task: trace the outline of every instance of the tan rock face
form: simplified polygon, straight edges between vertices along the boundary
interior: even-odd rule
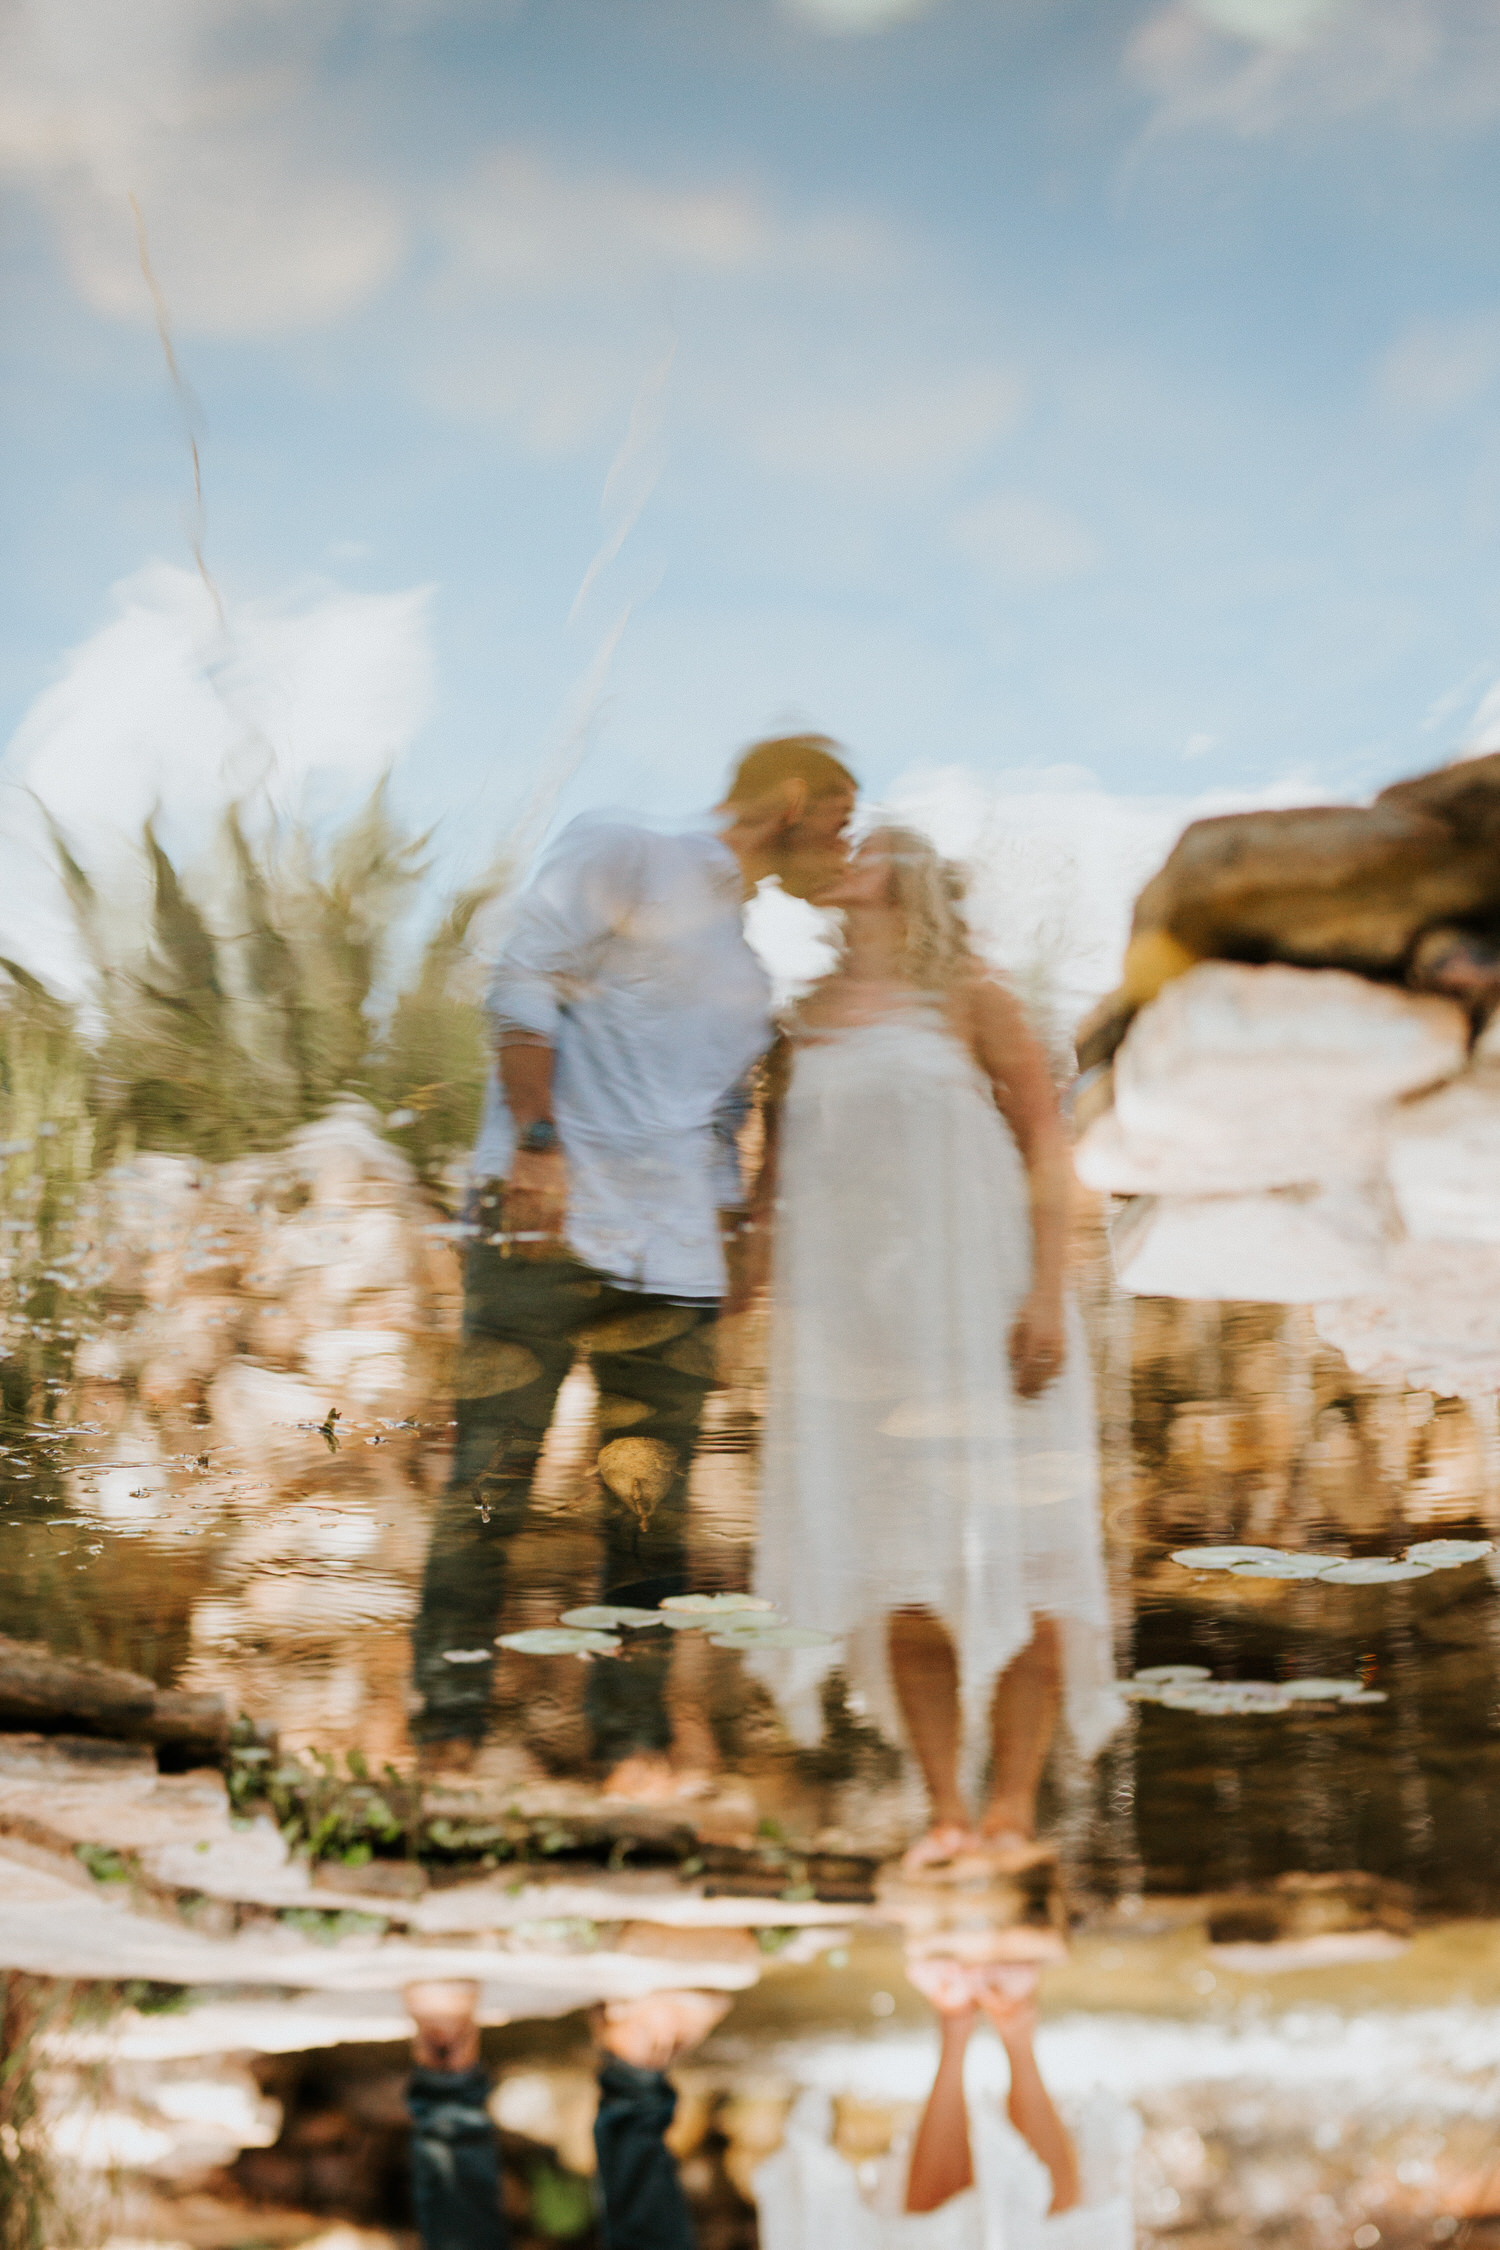
[[[1435,922],[1482,917],[1500,908],[1500,855],[1482,842],[1470,842],[1428,811],[1393,802],[1389,793],[1373,807],[1314,807],[1223,816],[1191,824],[1138,901],[1133,927],[1136,937],[1163,930],[1197,956],[1351,969],[1374,977],[1399,973],[1419,932]]]
[[[1169,984],[1136,1018],[1113,1066],[1114,1108],[1094,1118],[1079,1139],[1075,1161],[1084,1184],[1114,1194],[1225,1195],[1304,1184],[1367,1181],[1383,1170],[1385,1130],[1395,1098],[1452,1077],[1464,1067],[1468,1037],[1466,1013],[1452,1000],[1409,993],[1337,971],[1215,962],[1203,962]]]
[[[1376,806],[1391,808],[1403,814],[1438,819],[1465,845],[1475,845],[1500,857],[1500,752],[1461,760],[1433,772],[1394,784],[1378,794]]]

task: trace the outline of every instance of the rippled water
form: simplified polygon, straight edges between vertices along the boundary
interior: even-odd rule
[[[860,2109],[874,2148],[921,2104],[932,2047],[901,1964],[895,1858],[923,1822],[910,1756],[833,1696],[819,1747],[795,1745],[737,1649],[677,1635],[674,1684],[717,1771],[709,1794],[646,1807],[605,1793],[580,1657],[498,1649],[480,1749],[465,1771],[422,1775],[414,1736],[410,1637],[434,1520],[452,1465],[459,1253],[451,1208],[383,1158],[375,1118],[345,1109],[338,1162],[304,1163],[303,1193],[240,1201],[240,1233],[201,1216],[223,1185],[192,1158],[135,1160],[77,1222],[73,1254],[98,1269],[66,1307],[13,1315],[0,1548],[0,1631],[221,1704],[233,1740],[159,1742],[167,1791],[230,1775],[234,1823],[207,1798],[147,1807],[140,1771],[89,1747],[151,1732],[107,1706],[28,1715],[12,1693],[0,1746],[0,1824],[21,1855],[71,1850],[103,1894],[143,1884],[168,1943],[117,1937],[135,2011],[107,2039],[116,2084],[97,2148],[154,2173],[157,2200],[215,2172],[266,2203],[390,2219],[401,2197],[395,2095],[410,1942],[487,1948],[514,2145],[568,2149],[566,2095],[586,2083],[572,2008],[619,1985],[620,1931],[713,1898],[740,2002],[695,2066],[714,2128],[691,2162],[706,2241],[750,2240],[734,2132],[760,2130],[753,2100],[822,2084]],[[1213,1541],[1380,1557],[1433,1537],[1485,1541],[1495,1529],[1496,1409],[1355,1381],[1299,1310],[1122,1298],[1087,1230],[1078,1246],[1099,1388],[1106,1548],[1120,1673],[1177,1665],[1233,1681],[1353,1680],[1373,1699],[1226,1713],[1141,1701],[1089,1771],[1059,1751],[1041,1797],[1058,1867],[988,1891],[976,1912],[992,1928],[1072,1924],[1072,1957],[1047,1971],[1042,2061],[1060,2095],[1105,2082],[1146,2121],[1136,2192],[1141,2225],[1196,2241],[1268,2231],[1288,2240],[1438,2239],[1453,2208],[1484,2208],[1496,2018],[1495,1586],[1484,1559],[1390,1585],[1235,1579],[1171,1559]],[[565,1388],[492,1637],[544,1626],[601,1594],[612,1500],[595,1475],[597,1392],[583,1362]],[[745,1589],[753,1575],[760,1378],[714,1392],[692,1477],[687,1581],[701,1591]],[[152,2108],[204,2054],[288,2051],[256,2069],[288,2120],[264,2153],[221,2084],[219,2143],[186,2153]],[[100,1977],[107,1968],[65,1913],[23,1903],[0,1915],[12,1960],[41,1978]],[[324,2104],[367,2136],[318,2189],[301,2146]],[[220,1947],[200,1980],[190,1952],[208,1926]],[[499,1909],[445,1908],[488,1880]],[[355,1991],[326,1965],[365,1947]],[[277,1934],[275,1960],[253,1961],[256,1926]],[[200,1884],[219,1918],[193,1924]],[[152,2010],[181,1986],[191,2008]]]

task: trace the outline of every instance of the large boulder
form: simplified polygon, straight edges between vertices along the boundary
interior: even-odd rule
[[[1134,939],[1162,931],[1197,957],[1345,968],[1375,977],[1399,974],[1419,933],[1433,923],[1468,920],[1500,911],[1500,855],[1482,840],[1470,841],[1433,813],[1383,800],[1370,807],[1309,807],[1220,816],[1190,824],[1163,867],[1139,895],[1133,925]]]
[[[1119,1283],[1129,1293],[1204,1300],[1316,1303],[1348,1295],[1371,1295],[1384,1289],[1393,1228],[1381,1198],[1360,1188],[1289,1189],[1253,1195],[1141,1197],[1127,1204],[1111,1227],[1111,1248]]]
[[[1395,1110],[1388,1143],[1387,1168],[1406,1233],[1418,1240],[1500,1244],[1500,1065],[1490,1062],[1426,1096]]]
[[[1373,1177],[1381,1170],[1385,1127],[1395,1098],[1451,1077],[1465,1066],[1468,1026],[1464,1010],[1451,1001],[1371,983],[1343,972],[1205,962],[1170,983],[1136,1018],[1114,1062],[1114,1108],[1093,1119],[1080,1136],[1075,1161],[1086,1185],[1113,1194],[1217,1195]]]
[[[1454,1396],[1490,1396],[1500,1390],[1500,1244],[1404,1240],[1392,1247],[1383,1284],[1375,1291],[1316,1306],[1314,1320],[1318,1335],[1341,1353],[1353,1371],[1364,1378]]]
[[[1500,861],[1500,752],[1461,758],[1435,771],[1391,785],[1376,797],[1376,807],[1388,807],[1406,816],[1438,819],[1466,847],[1476,847]]]

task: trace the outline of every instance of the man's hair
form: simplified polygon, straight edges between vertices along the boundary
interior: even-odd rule
[[[810,800],[858,787],[855,778],[836,753],[839,747],[831,738],[818,734],[801,734],[762,740],[751,745],[739,759],[732,772],[723,802],[726,807],[746,807],[772,796],[787,780],[798,779],[806,784]]]

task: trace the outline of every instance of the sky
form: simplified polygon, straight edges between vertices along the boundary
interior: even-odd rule
[[[454,871],[477,866],[504,835],[597,804],[680,818],[711,804],[738,746],[795,724],[835,734],[874,797],[925,810],[950,843],[1083,896],[1100,987],[1131,890],[1193,810],[1355,796],[1500,736],[1500,0],[214,0],[8,0],[0,22],[0,393],[11,438],[0,626],[0,941],[46,959],[58,916],[43,868],[36,797],[99,853],[158,804],[184,834],[234,791],[337,811],[386,766]]]

